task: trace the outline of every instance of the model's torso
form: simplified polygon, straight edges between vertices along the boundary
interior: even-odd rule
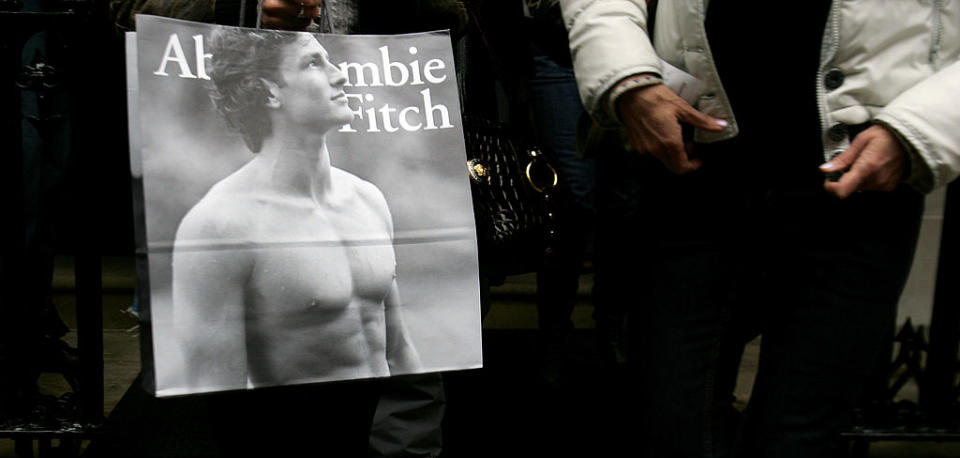
[[[369,185],[359,187],[360,179],[338,171],[330,197],[319,203],[310,198],[291,196],[268,191],[233,194],[229,199],[245,216],[247,224],[243,238],[252,243],[249,252],[253,266],[245,282],[246,348],[250,380],[256,386],[332,378],[337,379],[388,375],[385,350],[384,301],[395,281],[396,265],[388,213],[375,202],[383,197]]]

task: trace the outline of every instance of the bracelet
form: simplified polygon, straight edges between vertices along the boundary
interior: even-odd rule
[[[610,90],[607,99],[609,113],[613,114],[615,119],[620,119],[616,109],[616,102],[617,98],[630,90],[663,83],[663,79],[659,76],[654,74],[646,73],[631,76],[624,79]]]

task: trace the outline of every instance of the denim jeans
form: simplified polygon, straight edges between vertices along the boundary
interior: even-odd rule
[[[697,150],[705,165],[697,172],[680,176],[669,173],[654,157],[616,150],[598,158],[598,179],[624,197],[619,224],[603,235],[604,242],[622,246],[609,268],[617,272],[623,299],[631,303],[630,329],[637,404],[644,457],[824,457],[830,454],[895,317],[895,309],[912,260],[922,211],[923,197],[911,189],[859,193],[843,201],[826,194],[816,170],[818,154],[809,155],[809,167],[779,169],[763,159],[771,150],[734,141]],[[763,333],[758,377],[743,420],[729,405],[743,343],[758,331]],[[801,154],[787,150],[776,153]]]

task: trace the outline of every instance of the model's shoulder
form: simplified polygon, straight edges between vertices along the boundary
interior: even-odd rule
[[[341,186],[342,196],[344,196],[345,201],[350,203],[352,207],[359,207],[371,210],[382,220],[392,234],[392,216],[386,198],[380,188],[374,184],[348,172],[338,169],[334,169],[338,180],[337,185]]]
[[[250,198],[244,193],[228,192],[223,188],[215,185],[199,202],[190,209],[184,217],[177,232],[177,238],[242,238],[251,226],[251,213],[246,210],[250,205]]]
[[[335,185],[366,200],[373,202],[385,202],[385,198],[382,192],[376,185],[342,169],[334,168],[334,175]]]

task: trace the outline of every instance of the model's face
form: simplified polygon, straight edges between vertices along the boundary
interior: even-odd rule
[[[280,88],[281,108],[293,123],[302,124],[310,128],[327,130],[351,122],[353,115],[348,106],[347,99],[343,90],[346,79],[342,72],[330,62],[326,51],[315,38],[308,35],[302,35],[293,43],[284,47],[283,51],[284,55],[280,64],[280,72],[286,85]]]

